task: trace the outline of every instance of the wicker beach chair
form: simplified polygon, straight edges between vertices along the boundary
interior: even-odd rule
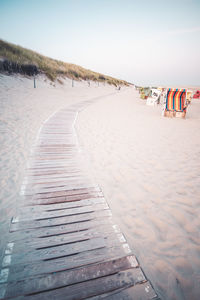
[[[186,99],[187,105],[191,104],[192,97],[193,93],[191,90],[188,90],[186,94]]]
[[[147,100],[146,104],[148,105],[152,105],[152,106],[156,105],[160,103],[160,99],[161,91],[157,89],[151,89],[151,96],[148,97]]]
[[[186,100],[186,93],[187,93],[186,89],[171,89],[171,88],[167,90],[164,106],[163,113],[163,115],[166,117],[174,117],[185,118],[186,114],[187,105]]]
[[[151,89],[148,87],[141,87],[139,88],[140,98],[144,100],[147,99],[151,92]]]

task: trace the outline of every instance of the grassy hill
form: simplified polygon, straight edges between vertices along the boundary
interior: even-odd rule
[[[77,80],[89,80],[101,82],[105,82],[109,84],[118,85],[128,85],[127,81],[120,80],[95,72],[86,69],[80,66],[73,64],[67,63],[44,56],[38,53],[20,46],[13,44],[0,40],[0,71],[8,71],[11,73],[20,73],[24,74],[33,75],[33,70],[35,70],[34,73],[44,73],[50,80],[54,81],[58,77],[66,77]]]

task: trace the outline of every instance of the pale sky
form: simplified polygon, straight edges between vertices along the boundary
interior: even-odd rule
[[[14,43],[33,50],[50,57],[68,62],[77,64],[89,69],[119,78],[141,85],[200,85],[200,0],[0,0],[0,38],[9,42]]]

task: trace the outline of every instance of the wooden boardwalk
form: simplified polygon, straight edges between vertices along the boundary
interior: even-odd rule
[[[73,105],[56,113],[44,123],[32,152],[30,162],[22,191],[22,199],[18,215],[12,218],[10,226],[9,240],[7,244],[0,274],[0,299],[56,300],[79,299],[158,299],[151,285],[147,280],[136,259],[117,225],[113,224],[111,212],[99,186],[91,179],[77,140],[74,125],[78,112],[91,103],[87,101]]]

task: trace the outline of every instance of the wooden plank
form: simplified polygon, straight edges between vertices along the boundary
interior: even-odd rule
[[[95,296],[96,297],[91,297],[90,300],[108,299],[109,300],[123,300],[121,299],[131,300],[135,299],[140,300],[159,300],[150,282],[148,281],[146,281],[141,284],[137,284],[135,285],[124,289],[124,288],[113,292],[101,295]]]
[[[68,165],[69,166],[66,166],[62,164],[62,165],[53,166],[49,167],[45,166],[46,167],[42,166],[39,166],[31,165],[27,168],[27,172],[30,172],[35,171],[33,172],[39,171],[37,172],[41,171],[45,171],[46,169],[46,171],[51,170],[51,171],[55,170],[56,172],[57,168],[59,170],[63,170],[64,168],[67,172],[68,169],[68,167],[70,172],[72,168],[73,171],[73,168]]]
[[[61,178],[61,179],[66,177],[73,176],[79,174],[84,174],[82,170],[79,168],[68,168],[64,167],[62,168],[43,170],[36,170],[29,172],[29,175],[27,171],[27,176],[26,178],[31,182],[40,182],[40,181],[48,179],[49,180],[56,178]]]
[[[58,166],[66,165],[68,166],[72,164],[79,164],[79,160],[78,162],[76,157],[76,159],[72,158],[73,159],[68,159],[64,158],[66,159],[58,159],[54,160],[50,159],[42,160],[38,160],[34,159],[31,164],[30,167],[33,165],[34,167],[36,167],[34,166],[39,167],[37,166],[46,168],[48,165],[48,167],[55,166],[55,165]]]
[[[36,249],[36,251],[19,253],[14,253],[12,256],[12,265],[17,264],[24,264],[31,263],[37,261],[49,260],[61,257],[63,257],[77,254],[82,252],[89,251],[106,247],[106,244],[109,244],[109,241],[101,237],[97,238],[95,238],[74,243],[61,245],[48,248],[40,249]],[[5,261],[4,267],[6,267],[11,264],[10,263],[8,264],[7,265]]]
[[[93,296],[100,295],[106,292],[112,292],[121,288],[127,288],[137,283],[137,274],[135,274],[135,269],[131,269],[128,271],[122,271],[112,275],[99,278],[93,280],[72,285],[57,289],[52,290],[38,294],[28,296],[28,299],[33,300],[35,299],[40,300],[53,300],[58,299],[62,300],[73,299],[77,299],[82,300]]]
[[[8,281],[16,281],[24,279],[28,277],[32,277],[44,274],[52,273],[61,271],[66,270],[74,269],[79,267],[101,262],[109,260],[115,260],[119,258],[125,257],[132,254],[130,252],[128,253],[124,250],[123,246],[128,244],[121,244],[123,245],[114,246],[109,248],[107,247],[96,249],[91,250],[93,251],[80,252],[75,255],[58,258],[53,259],[55,260],[39,261],[35,261],[34,263],[18,264],[10,265],[9,267],[10,271]]]
[[[63,191],[54,192],[46,193],[48,192],[29,195],[24,195],[24,199],[28,200],[27,201],[27,205],[31,205],[32,202],[34,206],[35,205],[39,204],[38,205],[42,203],[45,205],[56,203],[76,201],[77,199],[77,201],[85,199],[102,197],[102,192],[94,192],[82,193],[78,194],[78,192],[73,194],[73,191],[76,189],[72,190],[70,189],[66,189]],[[88,187],[91,188],[97,188],[95,187]],[[80,190],[82,190],[82,187],[80,187]],[[86,190],[89,188],[83,188]],[[74,188],[72,187],[71,187],[72,189]]]
[[[119,239],[122,238],[117,236],[111,233],[104,237],[96,237],[89,239],[85,239],[85,240],[62,244],[49,247],[47,245],[43,248],[39,248],[35,249],[31,248],[25,249],[21,252],[14,252],[12,255],[12,259],[11,264],[12,266],[21,264],[26,265],[32,263],[40,262],[42,268],[44,261],[53,261],[59,258],[68,257],[76,255],[80,253],[90,252],[91,257],[93,254],[93,250],[106,248],[121,247],[125,254],[126,249],[124,245],[128,245]],[[3,261],[3,266],[6,267],[10,266],[10,262]],[[131,253],[130,248],[127,254]]]
[[[127,269],[133,268],[131,263],[135,261],[134,257],[129,256],[110,261],[95,264],[84,267],[79,268],[72,270],[61,272],[56,272],[52,274],[27,279],[15,282],[10,282],[7,287],[5,297],[14,297],[22,295],[28,295],[34,293],[38,293],[59,288],[87,281],[92,280],[114,274]],[[135,268],[135,270],[131,272],[134,273],[135,283],[140,283],[145,281],[145,277],[139,268]]]
[[[66,189],[64,193],[62,190],[62,193],[56,193],[54,192],[51,196],[51,193],[45,193],[41,194],[41,193],[28,196],[23,196],[27,199],[42,199],[54,197],[65,196],[72,196],[85,194],[89,194],[99,192],[101,192],[101,188],[100,190],[99,186],[92,186],[94,187],[84,188],[76,188]]]
[[[54,180],[48,179],[48,181],[30,182],[27,184],[26,185],[25,189],[28,191],[33,189],[37,194],[40,189],[42,193],[45,189],[49,189],[49,191],[51,191],[50,189],[60,187],[58,188],[62,187],[62,188],[69,184],[67,183],[70,181],[78,180],[76,181],[84,181],[82,180],[86,177],[82,174],[72,174],[71,176],[69,175],[65,177],[67,178],[53,179]]]
[[[41,182],[44,180],[65,179],[65,177],[74,176],[76,176],[80,174],[83,174],[83,171],[77,168],[75,169],[73,168],[72,170],[64,168],[60,169],[54,170],[45,170],[37,172],[35,171],[28,174],[27,178],[28,178],[30,183],[33,182]]]
[[[90,194],[93,191],[100,191],[99,187],[94,185],[95,186],[83,187],[78,188],[80,187],[78,186],[73,188],[73,185],[71,188],[67,188],[64,190],[60,191],[37,193],[36,192],[33,196],[32,195],[24,195],[26,196],[32,196],[31,199],[44,199],[60,197],[66,196],[64,197],[72,196],[76,196],[81,195],[84,193],[82,192]]]
[[[60,156],[63,157],[63,156],[67,157],[71,157],[75,156],[80,157],[80,150],[79,152],[76,148],[72,150],[61,148],[63,149],[57,148],[59,149],[47,146],[49,147],[47,147],[40,149],[39,147],[35,149],[34,153],[30,154],[29,158],[30,157],[32,159],[37,159],[45,157],[49,157],[50,158],[54,157],[56,158]]]
[[[58,150],[65,149],[66,151],[70,151],[77,150],[78,148],[78,144],[72,143],[67,143],[69,142],[63,143],[64,142],[60,143],[51,143],[53,142],[49,143],[41,142],[37,144],[37,147],[39,147],[43,149],[52,148],[53,150],[53,148]]]
[[[97,203],[94,205],[90,205],[78,207],[68,208],[56,210],[48,211],[43,211],[41,210],[39,214],[38,211],[36,213],[32,212],[28,213],[27,210],[25,215],[22,210],[22,213],[18,215],[19,220],[20,218],[20,223],[27,221],[29,222],[33,220],[39,221],[47,219],[59,218],[61,217],[77,215],[93,212],[101,210],[109,209],[107,203]]]
[[[73,188],[74,184],[75,186],[77,181],[77,185],[87,184],[88,181],[84,179],[84,180],[77,178],[70,179],[72,178],[70,178],[68,182],[64,182],[66,183],[62,186],[58,186],[58,187],[53,185],[49,187],[50,186],[45,187],[43,186],[38,186],[28,189],[24,188],[24,195],[27,196],[35,195],[35,197],[39,198],[39,197],[43,199],[48,198],[56,197],[63,196],[65,195],[65,191],[69,191],[71,187]],[[90,187],[92,187],[91,185]],[[57,193],[58,191],[58,195]]]
[[[66,188],[66,186],[68,186],[67,180],[66,182],[64,179],[57,179],[57,181],[47,182],[42,182],[30,183],[28,184],[28,188],[26,187],[24,187],[24,189],[31,192],[33,189],[33,191],[36,195],[37,198],[38,193],[40,198],[40,194],[45,194],[55,192],[67,191],[68,194],[69,189]],[[75,180],[80,181],[81,177],[79,176],[74,176],[74,177],[69,177],[70,181],[73,178],[73,180]],[[52,190],[52,189],[57,189],[53,191]],[[61,187],[62,189],[62,190],[60,189]],[[47,192],[46,190],[47,188]]]
[[[68,196],[64,196],[52,197],[43,199],[42,197],[38,199],[29,200],[29,204],[28,202],[27,205],[33,205],[31,206],[38,205],[45,205],[47,206],[57,204],[61,204],[73,202],[78,202],[78,204],[81,200],[94,199],[103,198],[102,193],[93,193],[89,194],[76,195]]]
[[[43,162],[47,162],[51,161],[53,162],[57,160],[65,162],[67,158],[68,159],[70,160],[75,159],[81,159],[80,155],[78,152],[77,154],[73,153],[62,153],[64,152],[60,153],[55,154],[55,153],[50,154],[44,153],[46,154],[40,154],[42,153],[36,154],[30,158],[32,159]]]
[[[74,154],[79,154],[80,156],[80,152],[78,148],[79,147],[72,147],[74,148],[70,150],[69,147],[53,147],[49,145],[45,146],[47,147],[42,146],[42,148],[40,145],[36,145],[33,147],[34,153],[33,151],[30,155],[30,157],[35,157],[33,156],[37,155],[35,156],[40,155],[42,156],[47,154],[48,155],[66,154],[70,153],[70,152]]]
[[[30,254],[26,253],[22,253],[11,256],[13,260],[9,261],[9,266],[4,260],[2,265],[6,268],[9,267],[12,272],[10,274],[9,280],[14,280],[16,274],[18,280],[20,276],[25,277],[34,275],[39,274],[47,273],[61,270],[74,268],[78,266],[89,264],[94,262],[101,261],[110,258],[115,259],[119,257],[123,257],[132,254],[127,244],[122,241],[120,245],[119,242],[114,236],[110,235],[108,239],[104,239],[105,244],[106,242],[106,247],[102,247],[101,239],[95,244],[91,242],[86,243],[76,243],[73,249],[68,249],[70,252],[66,255],[62,252],[57,252],[63,250],[62,247],[57,247],[61,250],[52,247],[47,249],[47,253],[51,256],[48,259],[40,260],[40,256],[34,258],[34,262],[31,258]],[[20,256],[27,256],[19,260],[15,260]],[[44,254],[44,251],[42,251],[37,254]],[[86,248],[83,248],[84,244],[86,244]],[[94,238],[93,242],[97,240]],[[56,249],[55,253],[52,251]],[[71,251],[78,251],[74,253]],[[64,251],[68,251],[65,248]],[[21,275],[17,274],[17,273],[21,273]],[[60,256],[58,255],[63,254]]]
[[[56,172],[61,173],[68,174],[72,172],[73,173],[78,171],[78,172],[82,171],[81,168],[77,167],[55,166],[57,167],[45,168],[31,168],[27,169],[27,173],[28,177],[41,176],[41,177],[46,175],[50,175],[49,173],[53,173],[52,175],[58,173]]]
[[[27,230],[28,228],[29,232],[32,228],[34,230],[37,228],[43,228],[48,227],[48,231],[51,231],[52,226],[56,226],[57,233],[59,233],[59,225],[63,225],[61,227],[62,229],[64,225],[74,224],[73,225],[75,231],[77,227],[76,224],[81,223],[99,218],[111,217],[109,216],[113,215],[109,209],[103,209],[105,210],[86,212],[88,213],[83,213],[79,215],[66,216],[62,216],[58,218],[52,218],[41,220],[24,221],[13,223],[11,223],[10,228],[10,232],[12,232],[22,230]]]
[[[85,266],[106,261],[115,260],[119,258],[127,257],[129,255],[133,256],[131,252],[127,253],[124,251],[123,244],[119,245],[108,248],[104,247],[105,248],[94,249],[91,251],[81,252],[75,255],[62,257],[60,258],[56,258],[53,260],[37,261],[24,264],[14,264],[9,267],[10,271],[8,281],[9,282],[25,279],[29,277],[34,277],[39,275],[46,274],[68,270],[74,269]],[[136,258],[134,261],[134,265],[138,267]]]
[[[30,165],[30,169],[32,169],[32,167],[37,168],[39,170],[46,170],[53,169],[61,167],[70,168],[75,168],[79,167],[80,169],[80,164],[81,162],[78,163],[77,161],[73,161],[66,163],[62,162],[58,163],[52,162],[33,164],[35,165]]]
[[[48,196],[47,194],[53,194],[49,197],[53,197],[54,195],[54,193],[61,196],[65,195],[65,191],[67,191],[75,189],[80,189],[95,188],[97,187],[94,183],[86,181],[84,182],[79,182],[73,181],[75,182],[72,182],[67,185],[65,185],[65,189],[64,189],[61,191],[57,191],[51,192],[47,191],[42,193],[40,192],[35,194],[39,195],[39,194],[43,196],[44,195],[46,194]],[[30,191],[26,193],[25,191],[24,195],[27,196],[31,196],[35,193]]]
[[[45,182],[45,178],[39,178],[44,176],[40,175],[37,175],[39,176],[34,178],[28,177],[27,177],[29,180],[28,184],[27,182],[26,190],[35,189],[36,189],[36,191],[34,192],[38,193],[37,188],[43,189],[53,188],[59,185],[57,183],[61,182],[63,186],[67,186],[71,183],[73,184],[75,181],[80,182],[85,182],[86,180],[89,181],[91,175],[86,173],[84,175],[84,173],[79,171],[79,174],[76,173],[78,172],[74,172],[70,175],[69,173],[64,176],[59,176],[60,178],[56,180],[56,177],[54,178],[55,175],[49,178],[46,175],[46,180]],[[34,181],[35,178],[38,181]]]
[[[35,145],[33,149],[35,150],[34,153],[31,154],[31,156],[34,156],[34,154],[41,154],[41,155],[46,153],[48,154],[67,153],[80,153],[79,149],[75,145],[71,150],[69,146],[65,146],[59,147],[61,146],[56,147],[51,145],[45,145],[47,146],[41,145]]]
[[[49,193],[54,193],[59,192],[61,195],[62,191],[64,191],[69,190],[71,186],[78,185],[88,184],[88,180],[82,176],[83,177],[79,177],[75,178],[74,177],[66,179],[64,184],[59,186],[60,185],[56,186],[55,184],[51,186],[36,186],[32,188],[25,188],[24,191],[24,195],[42,194],[43,195]]]
[[[48,205],[41,205],[25,206],[19,209],[19,216],[25,214],[34,214],[44,212],[58,211],[59,210],[82,207],[86,206],[85,207],[97,204],[103,204],[103,203],[107,204],[107,203],[104,197],[96,197],[98,198],[93,198],[85,199],[78,201],[73,201],[69,202],[59,203]],[[15,223],[15,219],[13,219],[13,223]]]
[[[99,227],[90,228],[86,230],[79,231],[65,234],[52,236],[48,236],[43,238],[35,238],[27,239],[22,242],[22,240],[15,241],[14,246],[12,250],[12,254],[20,252],[24,252],[31,251],[34,249],[39,249],[60,245],[68,244],[98,237],[110,238],[109,237],[114,234],[120,238],[121,238],[121,235],[120,230],[117,229],[110,224],[106,223],[108,224],[103,224]]]
[[[77,153],[76,155],[74,154],[72,155],[66,154],[62,152],[63,153],[58,153],[57,156],[54,152],[52,155],[48,154],[35,153],[35,154],[36,155],[32,156],[33,164],[34,162],[38,164],[41,163],[57,162],[61,162],[66,163],[67,160],[72,161],[73,161],[75,157],[77,160],[77,158],[81,159],[80,154]]]
[[[50,154],[44,153],[46,154],[42,154],[38,153],[40,154],[35,154],[34,157],[30,157],[35,160],[44,162],[51,161],[57,161],[55,160],[63,161],[63,162],[67,160],[65,159],[71,159],[69,160],[76,159],[74,158],[80,159],[80,155],[77,153],[76,155],[75,153],[71,154],[65,153],[67,154],[63,153],[59,153],[55,154],[55,153]]]
[[[92,194],[93,197],[93,194],[89,192],[90,189],[98,189],[98,186],[93,185],[85,186],[79,185],[77,182],[77,185],[73,184],[69,185],[69,187],[65,186],[65,189],[64,189],[60,191],[58,190],[50,192],[49,191],[45,192],[39,192],[31,194],[32,193],[23,195],[28,199],[27,195],[28,196],[30,196],[29,199],[34,200],[43,200],[45,204],[45,200],[46,200],[48,204],[48,200],[55,199],[61,197],[65,197],[65,198],[67,202],[68,196],[70,200],[70,197],[79,197],[84,194],[69,194],[73,192],[71,191],[78,190],[88,190],[88,195],[89,194]],[[101,192],[100,191],[98,195],[101,196]]]
[[[37,228],[37,230],[29,228],[21,229],[17,233],[16,231],[12,232],[12,230],[10,236],[10,241],[13,242],[20,240],[24,241],[35,238],[42,238],[50,236],[56,236],[65,234],[69,233],[78,232],[101,226],[103,225],[101,224],[109,224],[113,226],[114,226],[110,213],[106,216],[90,220],[86,220],[82,222],[76,223],[70,223],[62,224],[62,220],[60,225],[52,226],[41,227]]]
[[[29,206],[25,206],[19,209],[19,214],[34,213],[38,212],[39,213],[43,211],[52,211],[56,210],[72,208],[86,206],[93,205],[101,203],[107,203],[104,197],[99,197],[95,198],[91,196],[91,198],[89,197],[83,199],[78,201],[73,201],[69,202],[59,203],[48,205],[45,204],[45,205],[40,204],[40,205]]]

